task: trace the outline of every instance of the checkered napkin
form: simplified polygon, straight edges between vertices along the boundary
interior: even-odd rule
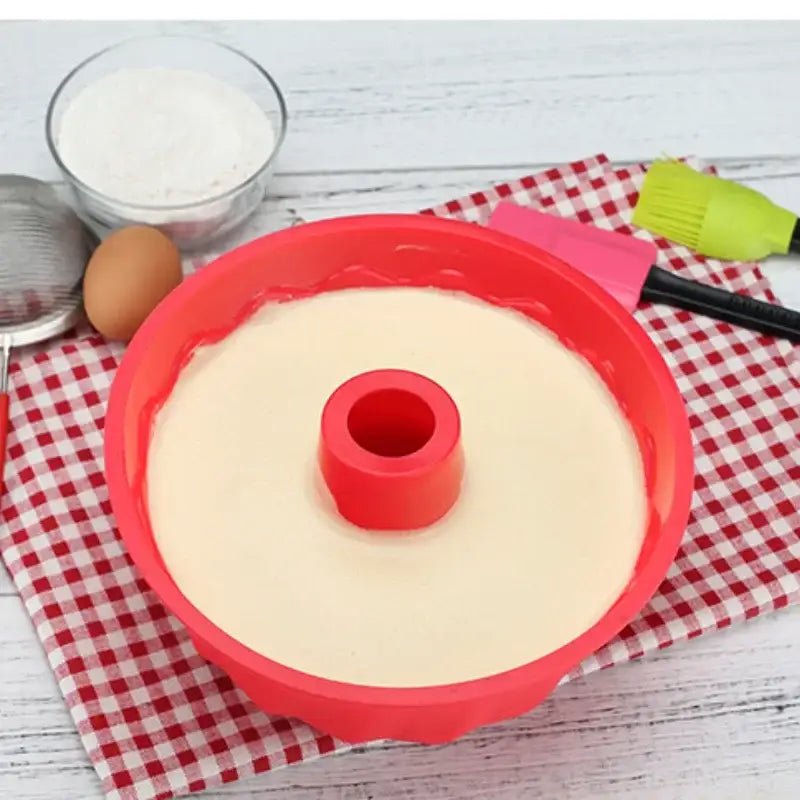
[[[87,751],[109,797],[124,800],[163,799],[343,749],[347,746],[295,720],[269,716],[257,710],[223,673],[198,656],[182,626],[166,612],[138,575],[115,531],[103,475],[102,448],[105,401],[122,351],[83,331],[44,349],[19,353],[12,366],[11,415],[6,492],[0,508],[0,551],[41,641]],[[582,674],[800,599],[800,375],[791,346],[666,307],[647,307],[635,314],[669,362],[688,407],[694,435],[697,475],[691,523],[677,559],[658,593],[637,621],[575,672]],[[605,157],[598,157],[491,189],[425,212],[483,223],[499,198],[522,203],[625,232],[643,169],[613,170]],[[767,283],[756,265],[722,265],[693,258],[688,252],[659,240],[661,265],[689,276],[773,300]]]

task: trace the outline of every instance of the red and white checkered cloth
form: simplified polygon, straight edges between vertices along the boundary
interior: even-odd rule
[[[0,551],[35,626],[88,753],[109,797],[121,800],[163,799],[343,749],[344,745],[298,721],[269,716],[257,710],[222,673],[198,656],[181,624],[169,616],[138,575],[116,534],[103,475],[102,448],[105,401],[122,351],[83,331],[73,338],[18,354],[11,369],[11,416],[6,493],[0,508]],[[694,434],[697,477],[692,517],[678,558],[655,597],[638,620],[576,672],[585,673],[800,599],[800,370],[791,345],[665,307],[648,307],[635,314],[669,362],[688,407]],[[426,212],[484,222],[492,205],[501,197],[608,227],[625,231],[644,169],[615,170],[600,156],[479,193]],[[756,265],[723,265],[694,258],[686,251],[659,240],[661,265],[690,276],[774,301],[766,281]]]

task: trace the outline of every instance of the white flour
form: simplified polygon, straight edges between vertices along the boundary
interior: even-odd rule
[[[123,69],[105,76],[83,89],[65,109],[56,138],[61,157],[69,170],[91,188],[120,202],[146,206],[183,204],[204,200],[236,187],[260,168],[274,149],[275,132],[269,119],[255,101],[238,88],[201,72],[164,68]]]

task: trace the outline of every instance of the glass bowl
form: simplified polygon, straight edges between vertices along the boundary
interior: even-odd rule
[[[233,230],[253,214],[264,199],[276,157],[285,138],[287,117],[285,101],[275,80],[254,60],[229,46],[209,40],[187,36],[165,35],[130,39],[100,51],[76,66],[61,82],[51,98],[46,115],[46,138],[51,154],[72,191],[77,211],[84,221],[101,237],[115,229],[133,224],[146,224],[161,229],[184,251],[197,250]],[[59,134],[64,112],[76,95],[93,82],[117,70],[150,67],[184,69],[208,74],[245,92],[264,111],[276,132],[271,148],[265,148],[261,165],[250,175],[233,188],[194,202],[172,205],[144,205],[127,202],[124,197],[111,197],[85,182],[65,164],[59,149]]]

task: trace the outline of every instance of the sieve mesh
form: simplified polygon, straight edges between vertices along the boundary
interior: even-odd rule
[[[16,333],[25,333],[27,341],[36,340],[32,330],[42,321],[79,302],[81,280],[91,249],[91,243],[85,227],[70,206],[63,202],[54,188],[43,182],[23,176],[0,175],[0,334],[6,333],[13,338]],[[53,334],[43,332],[41,339]]]

